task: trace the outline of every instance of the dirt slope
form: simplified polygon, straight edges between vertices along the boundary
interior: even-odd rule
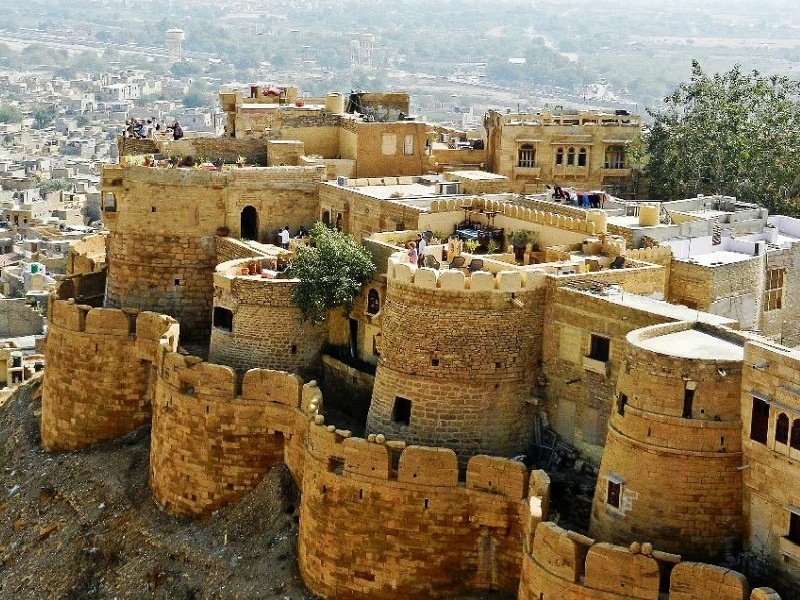
[[[285,467],[273,469],[257,488],[236,505],[223,509],[207,520],[195,521],[172,518],[160,511],[152,499],[148,487],[150,428],[143,428],[123,438],[82,451],[48,454],[41,449],[39,438],[40,379],[22,386],[0,408],[0,599],[140,599],[144,598],[185,599],[250,599],[309,600],[315,598],[302,584],[296,562],[298,494]],[[491,592],[459,597],[463,600],[505,600],[509,597]]]

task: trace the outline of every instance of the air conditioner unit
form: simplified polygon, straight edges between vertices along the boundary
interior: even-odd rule
[[[348,183],[348,177],[346,176],[339,175],[336,179],[337,185],[341,186],[342,187],[346,187]]]
[[[442,182],[437,184],[437,193],[440,195],[450,195],[459,194],[460,190],[460,182]]]

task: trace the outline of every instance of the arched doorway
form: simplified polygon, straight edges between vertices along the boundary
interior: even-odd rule
[[[257,210],[252,206],[246,206],[241,213],[241,221],[240,226],[241,236],[243,239],[256,240],[258,239],[258,217]]]
[[[322,221],[324,225],[329,226],[330,226],[330,215],[329,211],[325,210],[322,214]]]

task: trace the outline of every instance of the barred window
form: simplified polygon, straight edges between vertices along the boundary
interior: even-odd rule
[[[783,286],[785,271],[785,268],[769,269],[767,272],[763,302],[765,311],[769,311],[783,308],[782,307]]]
[[[518,167],[535,167],[535,148],[529,144],[525,144],[519,147],[518,154]]]

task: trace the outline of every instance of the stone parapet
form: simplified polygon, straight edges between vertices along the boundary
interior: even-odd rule
[[[551,522],[544,522],[537,525],[531,551],[524,554],[518,600],[626,600],[630,599],[653,600],[761,600],[781,597],[769,588],[751,589],[747,579],[740,573],[726,568],[708,564],[682,561],[681,556],[653,549],[652,544],[635,542],[627,548],[593,540],[563,529]]]
[[[279,372],[257,369],[246,372],[238,394],[236,376],[232,368],[203,362],[196,358],[163,351],[157,364],[156,398],[153,409],[150,484],[155,500],[172,514],[188,516],[206,515],[236,500],[255,487],[273,466],[288,462],[298,480],[302,477],[302,459],[294,452],[287,459],[285,444],[288,439],[301,446],[305,436],[302,424],[306,419],[299,410],[301,399],[315,390],[306,391],[299,377]]]
[[[152,390],[150,383],[151,367],[161,347],[177,349],[178,324],[169,317],[148,312],[92,308],[69,301],[51,299],[48,314],[48,334],[45,355],[47,365],[43,385],[41,430],[43,446],[49,450],[72,450],[117,437],[149,422],[151,414]]]
[[[472,589],[497,589],[512,593],[517,590],[522,538],[526,530],[533,530],[543,515],[528,505],[543,506],[540,496],[533,503],[527,494],[546,492],[545,477],[529,476],[522,463],[494,457],[475,456],[466,467],[466,483],[460,481],[456,454],[450,449],[414,446],[385,440],[383,435],[370,435],[368,439],[352,438],[349,433],[327,425],[318,417],[309,427],[298,546],[301,573],[308,588],[322,597],[374,598],[390,589],[391,598],[431,598],[449,596]]]

